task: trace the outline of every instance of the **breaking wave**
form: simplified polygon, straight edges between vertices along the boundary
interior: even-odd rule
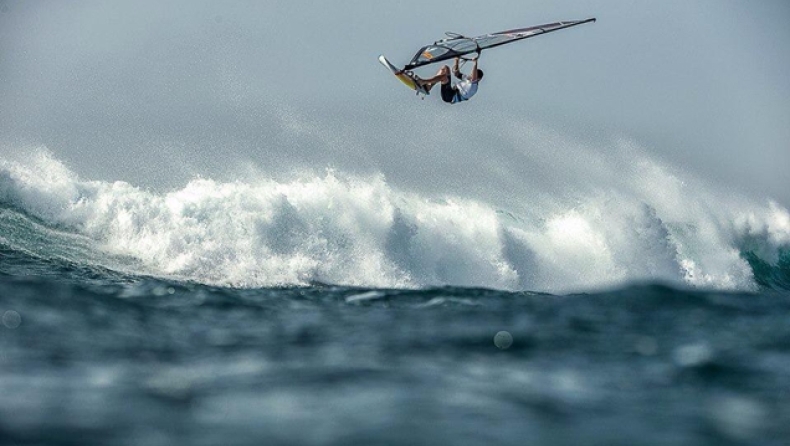
[[[790,288],[790,213],[773,202],[758,204],[696,187],[692,188],[653,161],[639,162],[633,177],[648,178],[649,188],[635,184],[629,191],[601,190],[585,193],[572,204],[545,206],[533,202],[529,212],[501,208],[483,201],[451,196],[428,196],[395,188],[381,175],[365,177],[334,171],[296,176],[288,182],[263,178],[242,182],[223,182],[196,178],[177,191],[157,192],[139,188],[125,182],[84,181],[43,148],[20,160],[0,159],[0,244],[4,249],[42,258],[54,258],[136,274],[147,274],[221,286],[258,287],[301,285],[317,282],[344,285],[415,288],[446,285],[554,292],[583,291],[644,281],[717,289]]]

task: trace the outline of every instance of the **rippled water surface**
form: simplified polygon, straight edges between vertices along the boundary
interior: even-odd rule
[[[686,444],[786,444],[790,434],[790,327],[787,323],[790,298],[785,291],[754,294],[684,291],[656,285],[639,286],[595,294],[561,296],[446,287],[414,291],[316,286],[296,288],[240,290],[136,278],[91,278],[88,270],[65,271],[61,278],[4,275],[0,282],[0,365],[0,436],[5,444],[448,444],[663,445]]]

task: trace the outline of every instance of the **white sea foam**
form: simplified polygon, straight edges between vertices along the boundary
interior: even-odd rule
[[[383,176],[361,177],[330,171],[279,182],[264,178],[253,181],[224,183],[206,179],[195,179],[179,190],[162,194],[125,184],[82,180],[46,151],[38,150],[23,160],[0,159],[0,200],[52,225],[73,230],[95,241],[101,251],[138,258],[142,272],[212,284],[252,287],[301,284],[317,281],[339,284],[384,287],[415,287],[453,285],[563,292],[613,286],[627,282],[652,280],[725,289],[753,289],[755,285],[750,268],[739,252],[746,246],[768,263],[776,262],[779,247],[790,245],[790,219],[788,211],[772,203],[759,204],[714,191],[691,179],[680,179],[659,164],[644,158],[621,174],[619,188],[591,189],[570,205],[530,203],[529,217],[476,200],[453,197],[429,197],[391,187]]]

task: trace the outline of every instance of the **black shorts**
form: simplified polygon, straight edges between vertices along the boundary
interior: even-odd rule
[[[441,96],[443,101],[449,103],[453,103],[455,99],[457,94],[457,90],[452,84],[452,82],[448,82],[441,85]]]

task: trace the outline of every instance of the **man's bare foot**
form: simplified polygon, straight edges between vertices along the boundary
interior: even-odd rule
[[[415,83],[421,88],[428,92],[430,91],[434,84],[428,81],[419,78],[415,78]]]

